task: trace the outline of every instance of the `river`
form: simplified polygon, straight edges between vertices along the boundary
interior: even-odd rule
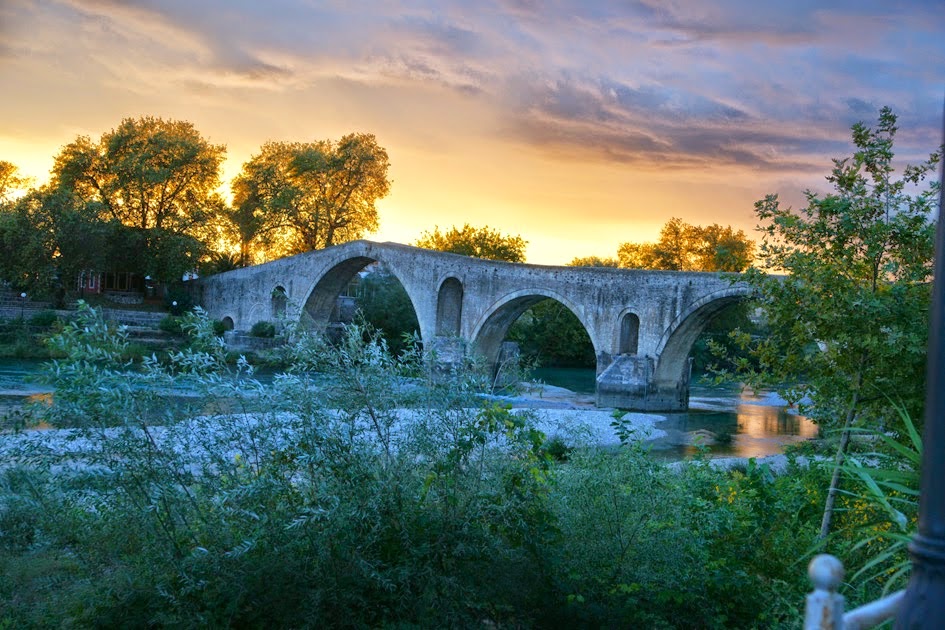
[[[703,384],[696,379],[690,390],[690,409],[686,412],[657,414],[665,419],[654,426],[667,434],[651,442],[651,453],[660,459],[677,460],[694,454],[698,451],[697,443],[707,447],[711,456],[760,457],[781,453],[786,445],[817,437],[818,429],[815,423],[786,406],[785,402],[772,392],[743,392],[738,384],[716,386]],[[593,394],[595,390],[595,373],[593,369],[571,368],[540,368],[533,371],[533,377],[549,385],[566,388],[581,394]]]
[[[771,392],[743,393],[737,385],[711,386],[696,383],[691,389],[689,412],[660,414],[664,419],[655,425],[667,435],[650,442],[651,454],[663,460],[678,460],[697,452],[697,444],[705,445],[712,456],[759,457],[781,453],[785,445],[817,436],[817,426],[808,419],[785,407],[784,402]],[[32,382],[43,361],[22,359],[0,359],[0,416],[7,414],[28,399],[49,396],[49,389]],[[593,369],[541,368],[533,372],[533,378],[549,385],[565,388],[585,397],[594,393],[595,373]]]

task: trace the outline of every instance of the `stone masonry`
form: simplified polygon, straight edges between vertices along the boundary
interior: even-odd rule
[[[549,297],[570,309],[585,326],[597,355],[597,404],[639,410],[679,410],[688,407],[690,348],[708,321],[725,306],[748,295],[749,288],[730,274],[545,266],[489,261],[392,243],[380,243],[362,240],[192,281],[196,300],[214,318],[228,320],[236,330],[248,330],[256,321],[286,319],[320,331],[327,329],[339,295],[358,271],[373,261],[381,262],[398,278],[413,303],[425,348],[446,362],[470,352],[496,364],[508,327],[529,307]]]

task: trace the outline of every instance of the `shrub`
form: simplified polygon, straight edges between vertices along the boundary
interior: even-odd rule
[[[183,325],[183,317],[172,315],[168,315],[161,319],[158,325],[159,329],[170,334],[179,335],[184,334]]]
[[[212,328],[215,335],[222,337],[229,328],[226,323],[221,320],[212,320]]]
[[[250,334],[255,337],[267,338],[271,338],[275,337],[276,330],[275,325],[271,322],[262,320],[254,323],[250,330]]]
[[[58,320],[58,314],[53,310],[44,310],[37,313],[31,317],[30,322],[31,326],[48,328],[54,325]]]
[[[172,287],[167,290],[164,300],[166,306],[172,315],[181,315],[193,309],[193,301],[192,296],[189,290],[183,287]]]
[[[0,471],[0,505],[32,507],[7,513],[11,534],[0,567],[19,584],[0,588],[0,605],[18,624],[187,625],[200,618],[202,625],[275,626],[469,626],[493,620],[514,622],[529,609],[522,595],[535,593],[543,578],[534,572],[541,542],[554,534],[545,499],[550,462],[539,451],[545,437],[533,428],[531,417],[498,405],[476,406],[472,388],[458,376],[447,387],[440,381],[407,388],[401,373],[416,370],[393,359],[378,336],[354,328],[336,348],[304,335],[293,344],[294,370],[266,386],[254,380],[244,361],[230,369],[215,352],[211,325],[199,312],[184,324],[196,341],[164,363],[146,359],[141,369],[130,369],[120,356],[127,341],[87,309],[52,342],[67,356],[46,378],[58,391],[46,420],[75,427],[65,443],[49,437],[2,443],[11,464],[29,465],[29,474]],[[50,568],[38,579],[57,587],[42,595],[27,587],[34,575],[25,569],[34,554],[68,549],[75,566]],[[185,381],[195,394],[177,406],[160,393]],[[71,448],[77,467],[60,467],[60,448]],[[412,406],[419,411],[404,419],[398,409]],[[62,604],[56,611],[43,604],[56,596]],[[323,371],[316,381],[309,371],[314,364]]]
[[[51,406],[42,408],[46,422],[73,430],[0,435],[0,609],[13,627],[111,626],[436,627],[506,626],[645,627],[770,627],[793,620],[808,584],[797,561],[814,537],[821,499],[803,474],[774,478],[765,467],[749,465],[744,472],[721,473],[699,463],[677,472],[652,461],[640,447],[623,447],[616,453],[546,442],[530,413],[480,399],[481,379],[465,370],[433,375],[419,368],[420,351],[396,359],[376,332],[354,325],[336,345],[302,332],[284,350],[291,369],[266,383],[256,380],[244,359],[230,366],[212,324],[199,309],[183,318],[191,343],[160,362],[147,357],[139,367],[127,364],[127,337],[82,304],[78,317],[50,339],[62,356],[45,377],[57,390]],[[174,387],[188,387],[186,397],[167,397]]]

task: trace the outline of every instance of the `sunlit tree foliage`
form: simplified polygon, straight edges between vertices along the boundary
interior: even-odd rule
[[[487,259],[511,262],[524,262],[527,243],[522,237],[505,235],[487,226],[475,227],[465,223],[462,228],[453,227],[442,233],[437,226],[432,232],[424,232],[414,244],[419,247]]]
[[[377,201],[388,194],[391,185],[387,175],[389,162],[386,150],[378,145],[374,134],[351,133],[336,141],[326,140],[307,143],[269,142],[246,163],[233,184],[234,200],[230,218],[237,232],[242,263],[246,264],[323,248],[360,238],[378,227]]]

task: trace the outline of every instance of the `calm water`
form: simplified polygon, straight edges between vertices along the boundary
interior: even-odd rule
[[[42,361],[33,359],[0,359],[0,426],[4,425],[10,418],[9,414],[21,409],[24,402],[35,402],[49,397],[49,388],[32,382],[34,375],[39,371]]]
[[[788,444],[815,437],[818,429],[813,422],[788,410],[776,396],[764,392],[759,395],[741,392],[737,386],[705,386],[696,384],[691,389],[689,412],[660,414],[667,419],[657,426],[669,435],[653,443],[654,456],[669,459],[679,459],[696,452],[696,443],[706,444],[714,456],[758,457],[779,453]],[[0,415],[18,407],[25,399],[45,396],[48,389],[31,381],[43,362],[38,360],[0,359]],[[593,394],[595,386],[594,369],[542,368],[533,372],[533,379],[584,394]],[[262,381],[271,374],[258,374]]]
[[[713,456],[761,457],[781,453],[785,445],[817,437],[817,427],[813,422],[785,407],[784,402],[771,392],[741,392],[737,385],[711,386],[696,384],[690,389],[690,408],[688,412],[658,414],[667,419],[656,426],[669,434],[653,443],[653,454],[661,458],[680,459],[695,453],[700,443],[708,447]],[[542,368],[534,371],[533,377],[547,384],[566,388],[579,393],[594,393],[595,373],[593,369],[558,368]]]

